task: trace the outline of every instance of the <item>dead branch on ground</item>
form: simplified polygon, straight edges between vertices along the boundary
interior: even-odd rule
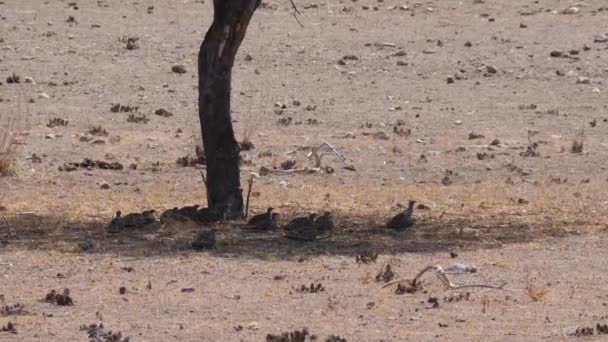
[[[438,279],[450,290],[456,290],[466,288],[479,288],[502,289],[506,283],[504,283],[498,286],[486,284],[479,284],[457,285],[450,280],[448,276],[450,274],[469,274],[478,272],[475,267],[459,264],[454,264],[444,269],[441,265],[431,265],[426,267],[419,272],[411,282],[416,285],[419,279],[428,271],[434,271]],[[383,285],[383,288],[408,280],[407,278],[401,278],[389,282]]]

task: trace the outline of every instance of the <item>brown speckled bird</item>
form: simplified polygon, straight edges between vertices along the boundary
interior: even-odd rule
[[[246,228],[248,228],[256,231],[260,231],[277,230],[277,220],[278,214],[271,212],[275,209],[269,207],[265,213],[264,213],[253,216],[248,222]]]
[[[318,233],[316,228],[315,221],[317,214],[312,213],[307,217],[299,217],[295,218],[291,221],[285,226],[285,237],[289,239],[303,241],[314,241],[317,237]]]
[[[408,208],[404,211],[398,214],[391,219],[386,225],[387,228],[398,230],[402,230],[413,226],[415,222],[415,218],[412,217],[413,215],[414,206],[416,202],[410,200],[408,204]]]
[[[316,230],[318,235],[331,233],[331,232],[334,228],[332,213],[328,211],[325,211],[323,215],[318,217],[314,222]]]

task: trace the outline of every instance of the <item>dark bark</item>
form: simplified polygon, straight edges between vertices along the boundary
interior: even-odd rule
[[[217,211],[229,218],[235,218],[241,216],[243,211],[243,199],[240,181],[239,158],[239,147],[234,135],[231,118],[230,107],[231,81],[232,69],[236,54],[246,32],[250,20],[261,0],[214,0],[214,20],[206,35],[199,51],[198,64],[199,90],[199,116],[200,120],[207,167],[207,173],[206,182],[208,207]]]

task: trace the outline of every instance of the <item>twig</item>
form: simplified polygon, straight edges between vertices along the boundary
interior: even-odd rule
[[[244,219],[247,219],[248,215],[250,200],[250,196],[252,191],[253,181],[255,176],[256,175],[252,173],[249,178],[248,181],[248,190],[246,200],[246,205],[245,210]]]
[[[430,265],[420,271],[411,282],[415,285],[421,277],[428,271],[434,270],[438,279],[450,290],[456,290],[466,288],[481,288],[502,289],[506,283],[497,286],[484,284],[456,285],[450,281],[447,275],[450,274],[476,273],[476,268],[464,265],[451,265],[446,269],[451,270],[447,272],[439,265]],[[383,285],[384,288],[409,279],[406,278],[396,279]]]
[[[300,21],[299,20],[297,16],[298,15],[302,15],[300,11],[298,9],[293,0],[290,0],[290,2],[294,11],[292,13],[296,21],[300,26],[302,28],[304,27]]]

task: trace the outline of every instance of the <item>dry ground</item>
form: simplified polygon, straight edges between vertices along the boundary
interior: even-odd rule
[[[216,249],[201,253],[190,251],[188,241],[200,227],[175,227],[111,236],[103,230],[115,211],[158,210],[204,202],[204,189],[198,168],[177,166],[176,159],[194,153],[198,123],[196,117],[196,54],[212,13],[210,1],[67,1],[3,0],[0,9],[0,126],[17,134],[17,176],[0,178],[0,304],[24,303],[26,313],[0,316],[0,329],[11,321],[18,333],[0,332],[0,340],[54,341],[85,340],[79,325],[95,322],[101,316],[108,329],[119,330],[136,341],[261,341],[266,335],[307,327],[322,340],[332,334],[354,341],[459,340],[535,340],[578,339],[569,335],[579,327],[607,324],[606,263],[608,107],[606,81],[608,74],[608,5],[603,0],[567,1],[331,1],[315,3],[298,1],[303,28],[294,20],[288,1],[267,2],[254,17],[236,63],[233,84],[234,121],[239,139],[251,139],[256,149],[243,152],[243,177],[263,167],[273,170],[254,184],[253,212],[272,205],[282,214],[281,222],[306,211],[335,211],[339,227],[332,238],[310,244],[287,242],[278,234],[245,235],[232,225],[220,225]],[[400,276],[410,277],[427,264],[475,264],[478,274],[458,277],[461,282],[507,283],[504,290],[445,291],[433,276],[427,276],[425,292],[398,295],[373,280],[382,266],[389,263]],[[414,198],[428,208],[417,212],[419,223],[412,232],[394,233],[380,228],[395,208],[395,203]],[[276,171],[285,160],[295,160],[296,169],[315,167],[306,154],[324,142],[332,143],[346,158],[345,163],[331,155],[324,156],[321,164],[334,172],[297,173]],[[124,170],[58,170],[85,158],[122,163]],[[48,291],[69,288],[76,305],[62,308],[40,301]],[[111,111],[115,105],[139,107],[132,113],[149,119],[146,124],[127,121],[130,113]],[[377,263],[356,264],[355,257],[367,250],[381,253]],[[296,287],[320,281],[326,290],[319,293],[298,293]],[[161,107],[175,114],[169,118],[154,114]],[[53,119],[65,119],[67,126],[48,127]],[[438,297],[439,307],[429,309],[428,297]],[[90,241],[94,247],[85,254],[78,245]],[[469,292],[468,299],[455,302],[448,298]],[[174,65],[183,65],[186,73],[171,72]],[[582,151],[572,151],[574,141],[583,143]]]

